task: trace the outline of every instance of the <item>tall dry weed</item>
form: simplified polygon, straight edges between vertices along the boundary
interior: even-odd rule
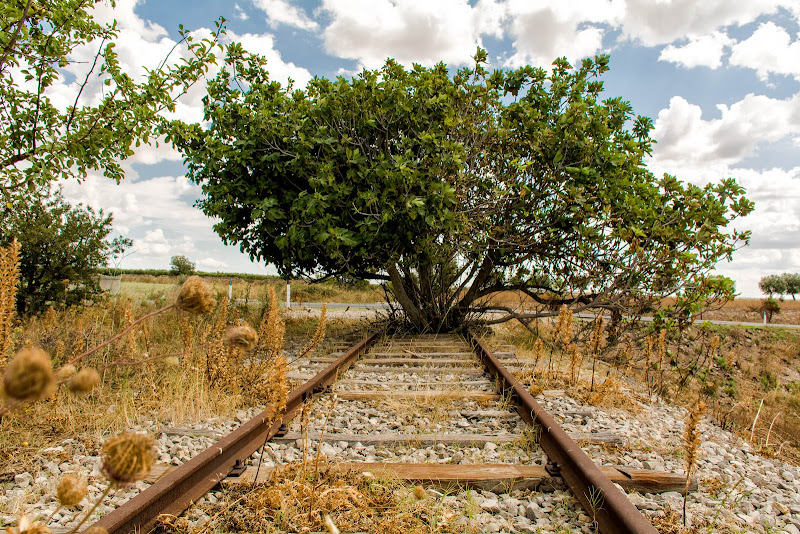
[[[592,370],[590,391],[594,390],[596,363],[601,351],[605,344],[604,327],[604,321],[602,316],[599,316],[595,321],[595,322],[590,340],[590,355],[592,359]]]
[[[16,295],[18,287],[20,271],[20,243],[15,239],[6,247],[0,247],[0,365],[4,365],[11,351],[13,323],[16,313]]]
[[[686,504],[691,477],[692,472],[695,468],[700,442],[700,437],[699,426],[706,408],[705,403],[699,399],[688,413],[684,433],[684,447],[686,471],[686,481],[684,490],[683,513],[684,527],[687,523],[686,508]]]

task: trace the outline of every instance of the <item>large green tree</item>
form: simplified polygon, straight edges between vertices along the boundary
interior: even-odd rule
[[[17,297],[17,308],[20,315],[40,312],[50,303],[77,304],[99,292],[97,268],[104,266],[114,256],[122,253],[133,242],[122,238],[108,239],[112,229],[112,217],[101,210],[97,211],[79,204],[74,206],[64,200],[59,190],[46,197],[39,197],[34,201],[19,204],[17,209],[0,211],[0,244],[6,245],[16,237],[21,246],[20,281]]]
[[[116,24],[100,24],[93,18],[93,6],[109,0],[10,0],[0,3],[0,199],[5,205],[24,200],[56,180],[85,177],[89,170],[101,170],[106,176],[118,180],[124,176],[119,162],[133,154],[133,149],[160,132],[163,111],[174,110],[176,100],[205,73],[214,60],[219,31],[208,38],[196,40],[181,28],[182,46],[186,47],[185,57],[178,59],[167,57],[142,80],[134,79],[122,69],[115,51]],[[60,80],[73,78],[78,88],[70,105],[58,106],[53,99],[53,88]],[[96,52],[88,64],[78,51],[87,46]],[[102,95],[89,94],[88,87],[96,87],[100,81],[104,88]]]
[[[686,317],[693,307],[732,294],[732,283],[708,275],[718,260],[729,256],[750,235],[726,228],[730,220],[753,209],[740,186],[730,179],[701,188],[667,175],[657,179],[643,164],[651,149],[651,119],[634,116],[629,104],[619,98],[600,99],[603,88],[599,76],[609,68],[607,55],[585,60],[576,68],[559,58],[550,72],[528,66],[513,71],[485,70],[486,52],[478,50],[475,66],[451,73],[444,64],[407,70],[390,59],[381,70],[365,71],[351,79],[314,79],[301,91],[270,81],[264,60],[232,47],[220,74],[210,85],[204,115],[210,126],[174,123],[172,139],[185,155],[191,179],[202,186],[205,195],[199,204],[205,213],[220,220],[214,227],[226,243],[236,243],[254,259],[274,263],[282,275],[320,277],[343,275],[385,282],[410,323],[419,330],[440,330],[471,324],[489,307],[504,313],[493,322],[550,315],[562,303],[578,310],[604,308],[618,316],[659,306],[663,296],[679,297],[661,316]],[[536,305],[524,309],[494,305],[491,298],[503,291],[520,292]]]

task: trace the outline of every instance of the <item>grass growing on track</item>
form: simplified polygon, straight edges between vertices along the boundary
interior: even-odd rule
[[[409,487],[397,481],[374,476],[370,473],[356,471],[340,472],[323,460],[319,461],[297,462],[278,467],[268,482],[254,486],[238,485],[227,488],[220,503],[203,505],[203,511],[214,519],[203,528],[208,532],[272,532],[276,530],[291,532],[327,531],[324,517],[329,516],[341,532],[372,532],[380,534],[393,534],[397,533],[422,534],[453,531],[450,523],[459,515],[441,506],[439,501]],[[158,531],[181,533],[198,532],[189,528],[188,522],[169,520],[161,524]]]

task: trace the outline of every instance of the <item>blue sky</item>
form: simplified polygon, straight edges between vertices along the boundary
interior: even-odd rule
[[[300,86],[313,76],[349,76],[364,68],[378,68],[388,56],[405,64],[445,62],[452,68],[468,64],[478,44],[487,49],[493,68],[530,64],[547,67],[556,56],[565,55],[572,61],[600,53],[611,54],[611,71],[603,77],[607,95],[628,99],[636,112],[654,119],[656,147],[649,165],[655,173],[668,172],[698,185],[732,176],[746,187],[757,211],[737,225],[754,231],[751,246],[737,252],[732,263],[719,265],[719,272],[733,278],[744,296],[758,296],[757,279],[767,274],[800,270],[800,0],[570,0],[326,0],[293,2],[288,0],[190,1],[118,0],[116,8],[100,4],[96,16],[103,20],[116,19],[121,30],[116,49],[127,69],[136,76],[158,63],[178,38],[179,23],[202,36],[220,15],[227,19],[228,40],[239,40],[250,50],[268,56],[271,75],[280,81],[292,76]],[[214,223],[193,206],[200,188],[186,181],[180,155],[164,146],[143,148],[125,164],[128,177],[119,186],[98,176],[63,184],[67,198],[114,212],[116,232],[134,239],[133,253],[123,259],[122,267],[167,268],[171,256],[184,253],[205,271],[274,272],[267,266],[253,264],[234,247],[224,247],[211,228]],[[186,120],[201,120],[202,83],[183,99],[176,114]]]

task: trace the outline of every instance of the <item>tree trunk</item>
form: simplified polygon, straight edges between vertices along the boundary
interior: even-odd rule
[[[391,280],[393,292],[398,302],[403,309],[409,321],[420,331],[429,330],[429,325],[423,316],[420,309],[413,302],[407,293],[405,288],[404,281],[397,268],[396,264],[393,263],[388,266],[387,271]]]

